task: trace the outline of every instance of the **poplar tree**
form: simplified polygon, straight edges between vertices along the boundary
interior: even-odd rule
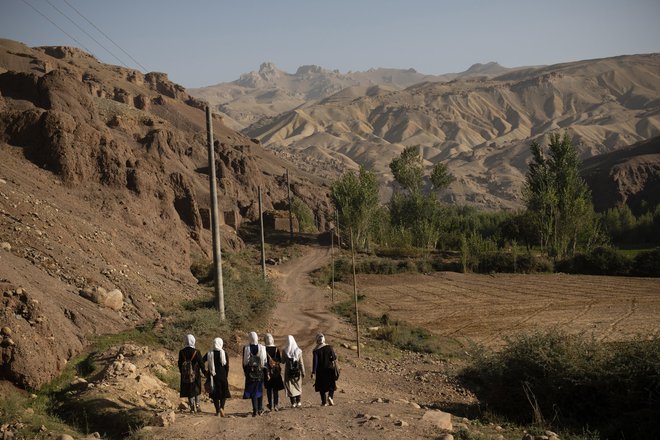
[[[550,135],[548,147],[544,148],[537,142],[531,143],[532,160],[526,177],[524,196],[527,209],[537,230],[542,248],[547,254],[556,258],[563,258],[575,252],[578,245],[589,247],[596,233],[595,229],[594,214],[590,191],[579,173],[580,161],[576,150],[567,134],[561,135],[556,133]]]

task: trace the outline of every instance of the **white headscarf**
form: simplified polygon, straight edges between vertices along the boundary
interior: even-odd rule
[[[195,348],[195,341],[196,343],[195,337],[191,334],[187,334],[184,340],[185,347],[188,347]]]
[[[274,339],[272,335],[273,334],[267,333],[265,336],[265,344],[268,348],[269,347],[275,346]]]
[[[287,339],[287,343],[284,348],[284,352],[285,352],[287,357],[293,360],[298,360],[302,354],[302,350],[298,346],[293,336],[288,334]]]
[[[316,349],[322,348],[323,346],[327,345],[325,341],[325,338],[323,334],[322,333],[318,333],[316,337],[316,342],[317,344],[315,348]]]
[[[214,344],[213,349],[207,353],[207,359],[209,372],[213,377],[216,374],[214,358],[214,351],[220,351],[220,361],[223,366],[227,364],[225,351],[223,349],[223,340],[220,338],[214,338]]]
[[[247,365],[249,357],[251,353],[250,348],[251,345],[257,345],[258,348],[257,355],[260,359],[262,369],[265,367],[267,358],[266,349],[264,345],[258,343],[258,337],[257,333],[253,331],[249,333],[250,343],[244,346],[243,361],[243,366]]]

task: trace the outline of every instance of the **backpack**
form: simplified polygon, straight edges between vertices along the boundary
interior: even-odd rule
[[[261,361],[258,355],[250,353],[246,367],[248,380],[252,382],[256,382],[263,381],[263,371],[261,367]]]
[[[193,361],[196,355],[197,351],[194,351],[190,359],[186,359],[182,362],[181,371],[182,382],[190,384],[195,382],[196,378],[195,370],[193,366]]]
[[[268,363],[268,368],[272,374],[273,375],[280,375],[281,373],[279,362],[269,355],[268,356],[268,360],[267,365]],[[277,353],[276,351],[276,355],[277,357]]]
[[[287,358],[286,364],[286,368],[287,376],[290,379],[296,380],[300,378],[301,373],[300,368],[300,363],[298,360],[294,360],[290,359]]]

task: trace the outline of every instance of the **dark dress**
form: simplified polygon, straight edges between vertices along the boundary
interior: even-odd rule
[[[314,386],[317,392],[321,392],[336,391],[336,385],[335,372],[333,366],[333,361],[337,359],[337,357],[333,349],[330,345],[326,345],[313,351],[313,359],[314,371],[316,375]]]
[[[271,378],[263,383],[267,389],[271,389],[280,390],[284,389],[284,383],[282,378],[281,369],[282,357],[279,348],[272,346],[267,346],[266,349],[268,356],[277,362],[279,368],[274,372],[268,365],[268,360],[267,362],[268,376]]]
[[[248,367],[244,366],[245,381],[245,385],[244,390],[243,399],[261,398],[263,394],[263,387],[264,381],[251,381],[248,376],[247,372],[247,368]],[[254,355],[258,355],[259,349],[259,345],[249,344],[250,353]],[[265,368],[264,371],[265,374]]]
[[[211,399],[231,398],[228,382],[229,362],[228,356],[225,356],[226,360],[226,365],[221,365],[220,352],[214,350],[213,353],[215,368],[215,376],[213,376],[214,387],[212,392],[208,394]],[[202,362],[207,362],[208,353],[203,356]]]
[[[182,376],[180,382],[180,397],[195,397],[201,393],[201,371],[203,370],[202,363],[202,356],[199,350],[190,347],[186,347],[179,351],[178,365],[179,371],[181,372],[183,361],[192,359],[192,364],[195,374],[195,381],[191,383],[184,383]]]

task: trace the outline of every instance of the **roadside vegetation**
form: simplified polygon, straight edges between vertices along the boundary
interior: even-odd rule
[[[581,434],[590,431],[594,438],[651,438],[660,431],[660,421],[654,415],[660,412],[660,338],[656,337],[614,343],[597,341],[583,336],[551,331],[521,336],[508,340],[506,346],[498,352],[482,350],[476,357],[472,365],[461,374],[463,379],[479,398],[483,411],[488,411],[518,423],[532,424],[538,427],[553,428]]]

